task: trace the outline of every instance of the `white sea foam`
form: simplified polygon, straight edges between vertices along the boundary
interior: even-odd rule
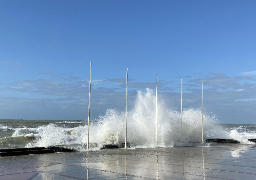
[[[168,108],[164,101],[160,99],[158,102],[158,146],[162,147],[181,146],[190,146],[196,144],[201,144],[202,124],[202,118],[201,109],[183,109],[182,127],[181,131],[181,123],[180,112]],[[148,89],[145,93],[140,91],[138,91],[137,97],[132,110],[128,112],[128,141],[132,147],[156,147],[156,102],[155,104],[156,99],[152,90]],[[99,123],[92,123],[90,126],[90,142],[91,146],[96,146],[97,150],[105,144],[116,144],[118,145],[124,142],[125,138],[125,112],[120,112],[113,109],[108,109],[105,115],[100,117],[97,121]],[[75,145],[81,145],[82,148],[87,142],[87,125],[82,125],[72,128],[60,127],[56,124],[51,124],[28,130],[36,135],[37,138],[26,147],[37,146]],[[213,138],[228,138],[235,139],[244,143],[248,143],[247,139],[253,136],[253,133],[242,133],[235,130],[229,130],[221,127],[214,115],[210,115],[205,112],[204,115],[204,139]],[[25,130],[21,128],[15,131],[14,136],[24,135]]]
[[[0,124],[0,131],[2,131],[13,130],[13,128],[9,127],[10,126]]]

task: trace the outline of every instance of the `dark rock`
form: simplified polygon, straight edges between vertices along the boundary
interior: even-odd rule
[[[256,139],[248,139],[248,141],[256,143]]]
[[[35,147],[33,148],[24,148],[8,149],[0,149],[0,156],[17,156],[21,155],[38,154],[54,153],[56,152],[72,152],[76,150],[60,147]]]
[[[239,141],[231,139],[206,139],[205,142],[208,143],[241,143]]]
[[[121,144],[116,145],[118,144],[108,144],[102,145],[104,146],[100,149],[111,149],[124,148],[125,147],[125,143],[121,143]],[[130,143],[127,143],[127,148],[131,147]]]

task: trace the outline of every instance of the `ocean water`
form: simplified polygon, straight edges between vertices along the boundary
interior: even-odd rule
[[[14,148],[35,147],[64,146],[73,148],[79,151],[85,151],[87,144],[87,120],[71,120],[67,121],[61,120],[22,120],[2,119],[0,122],[0,149]],[[163,100],[158,100],[158,147],[193,146],[200,146],[209,144],[201,144],[202,134],[202,120],[201,109],[184,109],[182,117],[182,129],[181,124],[180,112],[168,108]],[[143,92],[139,91],[132,110],[128,112],[127,134],[127,138],[131,148],[152,148],[156,147],[156,115],[155,111],[156,107],[155,103],[156,99],[153,91],[147,88],[147,92]],[[90,144],[91,150],[98,150],[106,144],[114,144],[119,145],[125,142],[125,112],[120,112],[113,109],[108,109],[104,115],[95,120],[90,123]],[[256,138],[256,125],[250,124],[220,124],[214,115],[204,112],[204,139],[218,138],[222,138],[238,140],[243,144],[255,144],[247,140]]]

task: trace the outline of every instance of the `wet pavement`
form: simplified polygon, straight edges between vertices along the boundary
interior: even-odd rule
[[[26,155],[13,157],[0,157],[0,180],[39,180],[43,179],[50,180],[67,180],[78,179],[82,180],[89,179],[178,179],[223,179],[225,180],[256,179],[256,149],[254,145],[218,145],[220,144],[206,147],[185,147],[157,148],[151,149],[147,148],[135,149],[117,149],[82,152],[61,153],[47,154]]]

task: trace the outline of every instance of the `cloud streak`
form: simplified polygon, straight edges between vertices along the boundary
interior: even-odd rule
[[[255,76],[256,75],[256,71],[251,71],[249,72],[242,72],[241,75],[244,76]]]
[[[15,61],[7,60],[3,61],[0,61],[2,64],[7,65],[7,67],[8,67],[13,70],[15,70],[21,68],[21,64]]]
[[[228,90],[233,89],[231,90],[243,89],[244,86],[250,84],[252,83],[250,82],[255,82],[255,79],[251,77],[247,77],[241,76],[230,77],[224,74],[220,73],[214,73],[209,76],[205,76],[204,78],[192,80],[192,84],[200,84],[203,82],[205,83],[203,84],[213,89]]]
[[[87,117],[88,95],[88,81],[80,78],[66,77],[58,80],[39,79],[31,80],[25,80],[12,83],[6,88],[1,88],[0,105],[0,113],[3,118],[8,118],[39,119],[84,119]],[[239,121],[243,114],[249,112],[246,118],[248,123],[255,119],[253,114],[256,104],[256,92],[255,79],[251,77],[247,77],[241,76],[231,77],[224,74],[211,74],[199,79],[190,79],[183,83],[183,108],[201,108],[201,82],[204,82],[205,87],[204,92],[204,97],[205,111],[212,112],[218,115],[221,122]],[[91,102],[92,118],[96,118],[100,115],[104,114],[106,110],[110,108],[124,111],[125,105],[125,79],[116,79],[96,80],[92,87]],[[159,82],[159,100],[163,100],[169,108],[180,109],[180,91],[178,85],[181,79],[177,79],[177,83],[173,84],[162,81]],[[128,99],[129,109],[133,108],[137,90],[145,91],[148,88],[155,89],[155,82],[148,82],[142,83],[132,80],[128,85]],[[14,117],[9,117],[11,113]],[[9,94],[4,96],[5,92]]]

